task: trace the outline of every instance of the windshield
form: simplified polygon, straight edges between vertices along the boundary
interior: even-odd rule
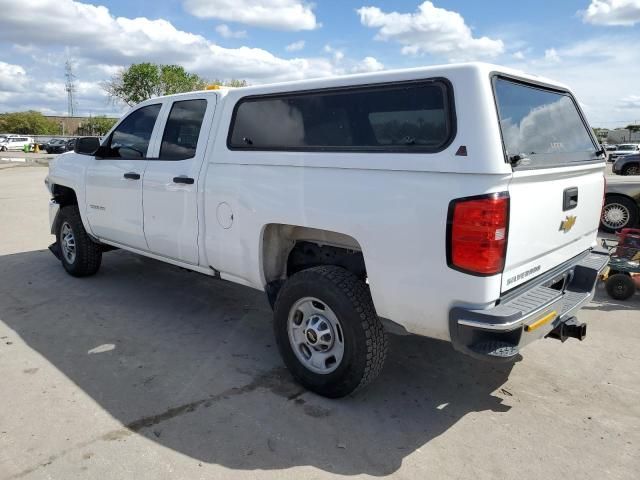
[[[634,145],[622,145],[618,147],[618,150],[625,151],[632,151],[637,149],[638,148]]]
[[[523,84],[497,77],[494,85],[495,95],[502,134],[508,160],[514,165],[527,168],[546,167],[597,159],[597,148],[570,94]]]

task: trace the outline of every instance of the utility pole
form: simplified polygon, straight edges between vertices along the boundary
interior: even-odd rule
[[[76,109],[75,94],[76,89],[75,82],[75,75],[73,74],[71,62],[68,58],[65,64],[65,88],[67,95],[68,105],[67,103],[68,115],[70,117],[74,117]]]

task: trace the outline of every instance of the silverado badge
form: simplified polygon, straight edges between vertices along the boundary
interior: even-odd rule
[[[566,219],[561,222],[559,230],[564,231],[562,232],[566,233],[571,230],[571,228],[575,225],[577,216],[567,216]]]

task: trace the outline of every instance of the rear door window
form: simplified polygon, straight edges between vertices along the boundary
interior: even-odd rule
[[[426,81],[382,86],[335,89],[311,92],[296,92],[243,99],[236,105],[227,145],[232,149],[277,150],[308,150],[432,152],[441,150],[449,143],[453,129],[453,102],[448,84],[443,81]]]
[[[494,81],[495,96],[504,146],[508,160],[517,167],[529,168],[548,167],[579,162],[598,160],[597,149],[573,98],[567,93],[543,88],[498,77]]]
[[[160,152],[160,160],[182,160],[194,157],[204,116],[207,108],[207,101],[204,99],[194,99],[174,102],[165,127]]]

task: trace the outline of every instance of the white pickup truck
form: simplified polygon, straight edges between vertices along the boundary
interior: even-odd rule
[[[71,275],[84,276],[98,272],[103,252],[117,247],[201,273],[265,291],[274,309],[274,330],[282,357],[295,378],[309,389],[329,397],[344,396],[369,383],[381,371],[387,352],[386,330],[401,331],[450,341],[457,350],[478,358],[500,361],[516,359],[522,347],[538,337],[583,338],[587,327],[575,319],[575,312],[591,298],[599,271],[606,265],[607,256],[594,250],[604,192],[604,157],[573,95],[561,84],[501,67],[476,63],[385,72],[234,89],[210,90],[150,99],[136,106],[120,120],[99,145],[97,138],[80,140],[73,151],[53,160],[46,182],[51,193],[50,224],[57,241],[51,248]]]

